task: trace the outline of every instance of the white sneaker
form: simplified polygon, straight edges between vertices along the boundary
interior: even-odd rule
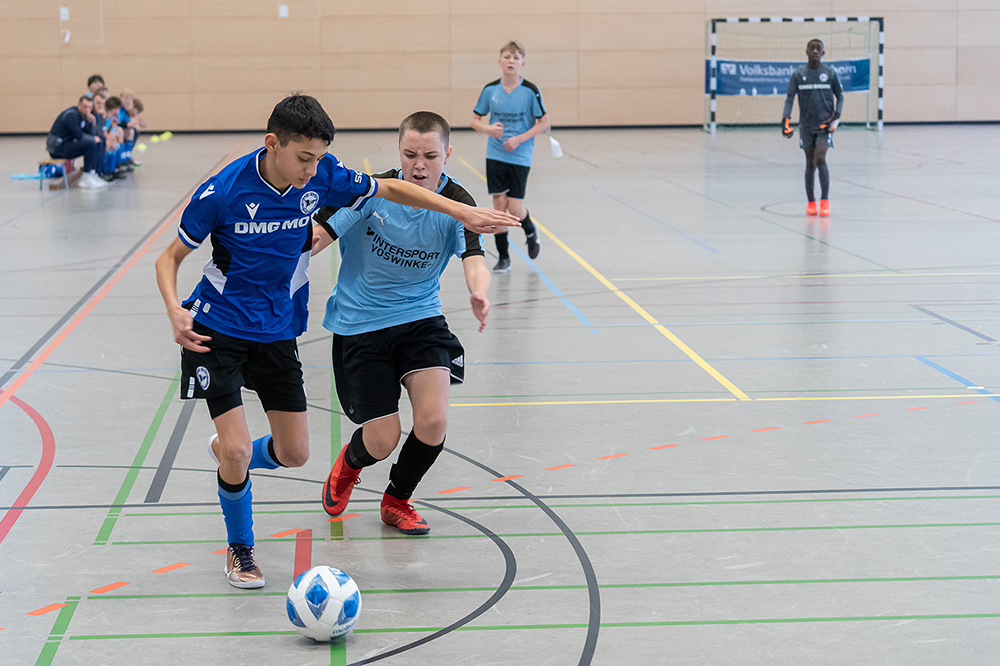
[[[106,187],[110,184],[97,176],[95,172],[87,171],[82,174],[79,181],[79,187],[83,189],[97,189]]]
[[[220,465],[218,458],[213,449],[213,445],[218,438],[217,432],[211,436],[208,443],[208,452],[210,456],[215,463],[217,467]]]

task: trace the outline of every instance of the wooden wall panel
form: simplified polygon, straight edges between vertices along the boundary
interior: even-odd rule
[[[335,121],[341,128],[395,127],[403,115],[422,107],[441,112],[460,128],[466,126],[482,85],[498,77],[498,48],[510,38],[523,42],[528,51],[525,76],[540,86],[553,121],[558,125],[701,124],[704,110],[703,79],[705,23],[710,17],[792,15],[880,15],[886,18],[885,120],[1000,120],[1000,100],[981,83],[1000,79],[994,56],[1000,43],[1000,6],[996,0],[623,0],[614,4],[603,0],[510,0],[501,6],[493,0],[369,0],[360,4],[333,0],[171,0],[0,0],[5,39],[0,40],[0,95],[6,109],[0,118],[0,132],[46,132],[56,114],[77,99],[90,73],[101,72],[114,92],[130,86],[143,98],[152,129],[260,129],[274,104],[286,93],[299,89],[335,105]],[[60,21],[59,7],[70,7],[70,21]],[[288,18],[279,18],[277,4],[288,6]]]

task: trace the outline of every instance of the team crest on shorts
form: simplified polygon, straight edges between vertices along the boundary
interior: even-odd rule
[[[819,78],[821,82],[825,82],[827,81],[829,77],[826,73],[821,73],[819,77]]]
[[[200,386],[203,391],[207,390],[210,385],[210,374],[207,368],[203,366],[199,366],[196,370],[196,376]]]
[[[307,191],[302,196],[300,200],[300,210],[305,215],[309,215],[316,207],[319,201],[319,195],[314,191]]]

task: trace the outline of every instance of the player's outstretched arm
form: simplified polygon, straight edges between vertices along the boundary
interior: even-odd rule
[[[462,259],[462,264],[466,282],[470,295],[470,304],[474,315],[480,323],[479,330],[481,333],[485,327],[490,308],[490,303],[487,295],[490,283],[490,273],[486,266],[483,255],[472,255]]]
[[[375,196],[404,205],[431,210],[447,214],[460,222],[467,228],[477,234],[502,232],[508,227],[520,226],[519,220],[511,214],[491,209],[469,206],[447,198],[407,181],[393,178],[389,179],[376,179],[378,183],[378,190]]]
[[[177,276],[179,265],[192,250],[177,237],[160,255],[155,263],[157,283],[167,311],[173,330],[175,342],[187,349],[201,353],[211,351],[201,343],[211,340],[211,337],[198,334],[193,331],[193,318],[188,310],[182,306],[177,295]]]

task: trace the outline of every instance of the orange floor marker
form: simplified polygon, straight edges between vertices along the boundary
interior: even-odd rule
[[[913,411],[929,409],[932,408],[929,406],[925,406],[923,407],[908,408],[904,411]]]
[[[228,546],[227,548],[219,549],[221,550],[212,551],[212,554],[216,554],[218,555],[223,554],[227,554],[228,550]]]
[[[715,436],[702,438],[703,441],[708,440],[714,440],[723,438],[727,438],[730,436],[728,435],[719,435]]]
[[[511,475],[492,479],[493,481],[498,482],[502,482],[518,478],[522,478],[522,475]]]
[[[870,416],[880,415],[880,413],[868,413],[866,414],[854,415],[855,418],[869,417]]]
[[[334,523],[343,521],[352,518],[357,517],[361,514],[355,513],[346,514],[329,519],[328,518],[328,522]]]
[[[649,448],[652,450],[659,450],[667,448],[675,447],[680,446],[677,444],[667,444],[663,445],[651,447]]]
[[[67,604],[61,603],[54,603],[44,607],[25,614],[35,616],[40,616],[50,612],[67,606]]]
[[[764,428],[752,430],[754,432],[762,432],[780,429],[780,427],[767,427],[769,428]]]
[[[90,591],[90,593],[95,594],[103,594],[130,584],[126,582],[116,582]]]
[[[617,454],[614,454],[606,456],[599,457],[596,459],[601,460],[607,460],[615,458],[627,456],[627,454],[621,453]]]
[[[440,491],[438,491],[438,494],[447,494],[467,490],[469,489],[469,487],[462,486]]]
[[[572,467],[577,465],[574,464],[562,464],[564,465],[559,465],[551,467],[543,468],[547,471],[553,471],[567,468]]]
[[[190,563],[179,562],[157,569],[151,571],[154,573],[166,573],[189,565]]]
[[[817,420],[813,421],[803,422],[803,424],[815,424],[829,422],[831,421],[828,419],[824,419],[822,420]]]
[[[276,538],[281,538],[307,530],[299,528],[294,528],[287,530],[281,532],[270,535],[271,537]]]
[[[971,401],[967,401],[954,403],[957,404],[972,404],[981,402],[983,401],[978,400],[975,400]]]

